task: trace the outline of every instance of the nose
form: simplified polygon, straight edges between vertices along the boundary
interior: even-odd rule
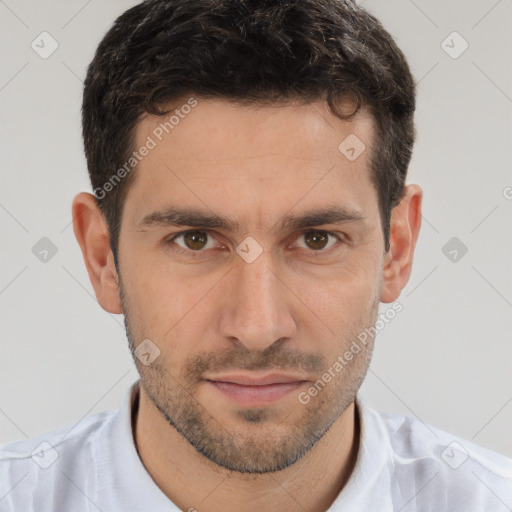
[[[280,276],[278,267],[273,263],[271,254],[264,250],[254,262],[248,263],[241,258],[235,263],[235,268],[229,273],[223,296],[227,299],[222,303],[220,327],[222,336],[233,341],[237,340],[249,350],[262,351],[280,339],[292,338],[296,330],[296,324],[293,315],[293,295],[284,283],[283,276]]]

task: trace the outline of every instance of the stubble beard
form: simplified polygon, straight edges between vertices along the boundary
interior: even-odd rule
[[[276,408],[271,407],[238,409],[235,414],[239,427],[235,430],[226,428],[213,412],[209,413],[208,404],[203,404],[195,397],[202,371],[230,367],[235,369],[280,368],[314,370],[319,379],[334,362],[326,362],[323,357],[291,352],[283,348],[279,342],[259,353],[228,352],[221,354],[194,355],[178,377],[171,374],[169,364],[163,352],[150,366],[143,365],[134,354],[135,340],[142,341],[143,337],[134,334],[130,307],[120,284],[126,330],[130,350],[140,376],[140,385],[155,407],[165,419],[196,451],[221,468],[233,472],[258,475],[283,470],[300,460],[327,432],[354,400],[368,370],[373,349],[373,340],[366,345],[342,371],[338,374],[305,405],[297,400],[289,414],[278,416]],[[369,315],[370,323],[344,337],[343,350],[367,327],[374,324],[377,317],[379,300],[375,300]],[[138,331],[145,332],[141,324]]]

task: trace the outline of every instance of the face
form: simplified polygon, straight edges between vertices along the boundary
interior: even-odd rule
[[[119,243],[119,276],[128,337],[133,352],[144,339],[149,351],[145,364],[135,356],[142,388],[172,428],[176,429],[197,451],[218,465],[239,472],[260,473],[283,469],[298,460],[320,439],[353,401],[367,371],[373,346],[371,340],[339,371],[336,364],[361,332],[375,323],[381,291],[384,248],[376,191],[370,181],[369,160],[373,137],[371,117],[363,110],[352,123],[335,118],[322,101],[304,105],[292,102],[269,106],[242,106],[220,100],[201,100],[166,133],[159,127],[163,120],[148,115],[137,126],[135,147],[140,148],[151,138],[155,145],[139,163],[124,204]],[[356,135],[367,147],[354,161],[337,148],[348,135]],[[178,209],[196,213],[195,219],[183,215]]]

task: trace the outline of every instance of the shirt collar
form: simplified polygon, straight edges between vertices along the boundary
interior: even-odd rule
[[[135,445],[132,427],[132,415],[138,404],[139,379],[125,391],[121,405],[111,424],[107,433],[107,442],[103,446],[105,453],[96,453],[96,460],[104,462],[98,464],[98,486],[100,497],[100,502],[108,504],[107,510],[121,510],[128,512],[145,510],[175,512],[179,512],[179,510],[160,489],[149,474],[140,458]]]
[[[346,484],[329,509],[329,511],[341,512],[359,510],[366,510],[393,511],[391,490],[393,486],[392,477],[394,465],[391,446],[387,430],[378,412],[368,407],[364,398],[359,393],[354,400],[359,419],[360,430],[359,447],[355,466]]]

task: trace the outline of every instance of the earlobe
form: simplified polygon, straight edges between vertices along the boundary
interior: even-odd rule
[[[399,296],[409,279],[412,267],[414,251],[421,225],[422,189],[417,185],[407,185],[406,194],[400,203],[392,210],[390,230],[390,250],[385,254],[382,281],[381,302],[388,303],[395,301]]]
[[[91,283],[95,291],[96,296],[102,308],[111,313],[118,314],[123,313],[118,284],[118,277],[110,244],[108,230],[104,217],[96,202],[96,198],[91,193],[81,192],[74,198],[72,206],[73,226],[74,233],[82,252]]]

